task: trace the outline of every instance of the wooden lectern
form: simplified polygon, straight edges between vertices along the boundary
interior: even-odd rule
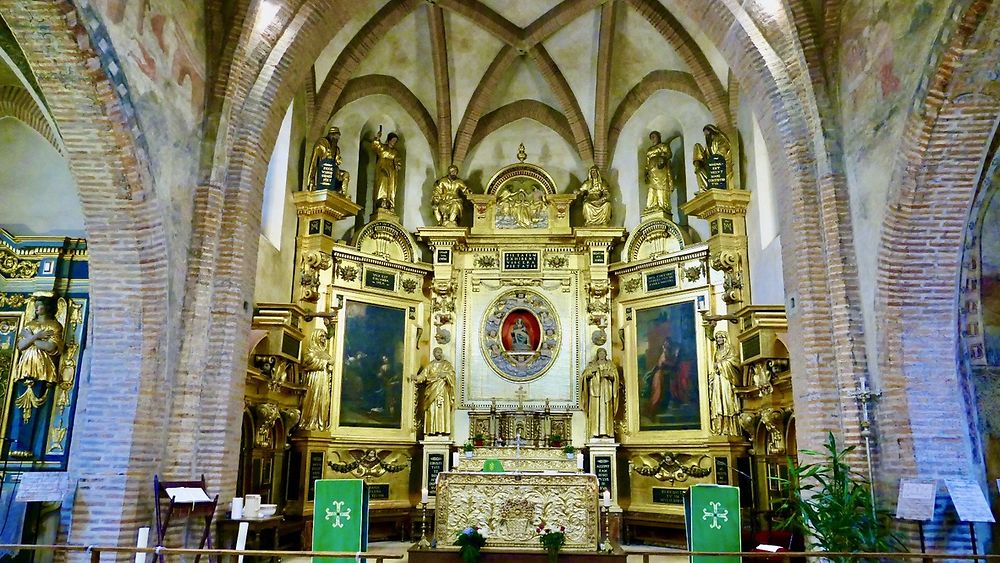
[[[211,525],[218,503],[218,494],[213,498],[208,497],[204,475],[199,481],[160,481],[157,474],[154,478],[154,507],[156,523],[156,546],[162,546],[172,520],[179,517],[187,520],[193,518],[203,518],[204,526],[197,549],[211,548],[210,533]],[[163,554],[157,554],[155,561],[166,563]],[[194,557],[194,562],[199,563],[200,553]]]

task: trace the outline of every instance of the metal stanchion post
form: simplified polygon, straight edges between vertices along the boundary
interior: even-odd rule
[[[422,549],[426,549],[430,547],[430,544],[426,536],[427,512],[427,502],[421,502],[422,515],[421,534],[421,538],[418,543],[418,547]]]

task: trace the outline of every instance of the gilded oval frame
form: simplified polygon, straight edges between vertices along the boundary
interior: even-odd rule
[[[544,295],[528,289],[512,289],[502,293],[495,298],[486,309],[481,324],[481,349],[486,362],[501,378],[514,383],[526,383],[537,379],[546,373],[554,364],[559,352],[562,334],[558,315],[554,306]],[[538,348],[530,353],[508,351],[503,346],[501,330],[509,315],[518,310],[523,310],[533,315],[540,328]]]

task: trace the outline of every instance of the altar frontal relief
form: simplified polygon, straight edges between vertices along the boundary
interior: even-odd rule
[[[698,381],[698,366],[694,301],[687,301],[636,311],[636,356],[640,405],[640,430],[687,430],[700,428],[700,415]]]
[[[346,308],[346,317],[342,365],[340,419],[340,426],[384,428],[401,428],[401,422],[405,310],[355,301],[348,301]]]

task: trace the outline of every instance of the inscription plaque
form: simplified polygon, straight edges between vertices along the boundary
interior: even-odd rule
[[[654,487],[652,489],[652,497],[653,503],[659,504],[684,505],[685,489]]]
[[[606,489],[610,490],[612,485],[612,460],[610,456],[594,456],[594,471],[597,477],[600,490],[601,489]]]
[[[667,288],[676,287],[677,283],[676,270],[672,269],[653,273],[646,275],[646,291],[653,291]]]
[[[727,167],[725,157],[721,155],[716,154],[709,156],[707,164],[708,170],[707,186],[711,189],[728,189],[727,180]]]
[[[505,252],[503,255],[503,270],[535,270],[539,269],[539,252]]]
[[[725,457],[715,457],[715,480],[717,485],[730,485],[728,459]]]
[[[376,270],[366,270],[364,280],[365,286],[377,289],[381,289],[391,291],[395,291],[395,274]]]
[[[389,500],[390,496],[390,489],[389,484],[368,484],[369,500]]]
[[[445,456],[441,453],[432,453],[428,455],[428,466],[427,483],[428,493],[432,496],[436,494],[436,482],[439,474],[444,471]]]
[[[312,452],[310,455],[308,476],[309,474],[309,481],[307,499],[309,501],[313,501],[315,494],[315,482],[323,478],[324,462],[324,456],[323,452]]]

